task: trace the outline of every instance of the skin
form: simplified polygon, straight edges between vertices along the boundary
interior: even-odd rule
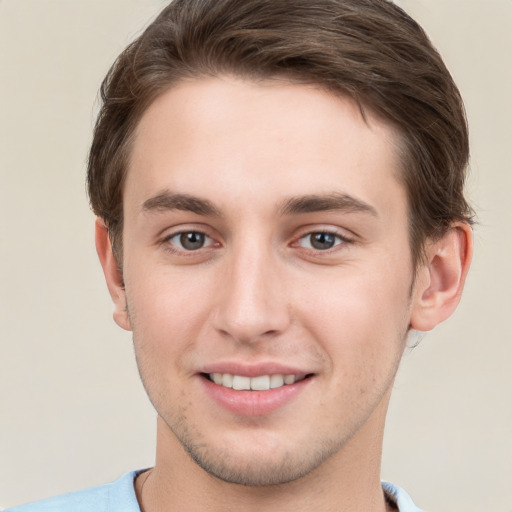
[[[392,127],[370,113],[365,123],[355,103],[308,86],[279,81],[250,82],[225,76],[181,83],[160,96],[145,112],[136,131],[124,193],[123,269],[120,276],[104,224],[97,221],[97,248],[115,306],[114,318],[121,327],[132,330],[140,376],[159,416],[156,467],[137,480],[137,492],[145,512],[163,510],[353,510],[384,511],[386,506],[379,480],[382,437],[390,393],[409,329],[429,330],[450,315],[457,305],[471,256],[471,232],[466,225],[456,225],[439,241],[427,243],[427,260],[414,272],[409,244],[406,193],[398,178],[397,136]],[[241,368],[286,365],[309,376],[294,395],[281,406],[265,414],[238,414],[216,403],[205,386],[204,368],[220,364]],[[182,245],[184,233],[203,233],[205,243],[192,250]],[[333,247],[312,244],[328,232]]]

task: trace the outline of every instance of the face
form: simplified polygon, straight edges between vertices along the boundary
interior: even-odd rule
[[[159,429],[182,445],[202,468],[225,481],[261,485],[291,481],[346,455],[350,446],[368,446],[382,431],[389,393],[403,350],[414,298],[405,191],[397,179],[396,136],[391,127],[371,115],[365,123],[355,103],[308,86],[275,81],[256,83],[221,77],[181,83],[158,98],[145,113],[136,132],[124,193],[123,272],[127,309],[120,307],[116,317],[120,325],[133,331],[136,355],[143,382],[161,420]]]

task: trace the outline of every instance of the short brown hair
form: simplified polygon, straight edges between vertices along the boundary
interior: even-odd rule
[[[472,211],[464,196],[463,190],[469,153],[467,126],[463,104],[459,92],[441,58],[420,26],[401,9],[387,0],[176,0],[165,8],[153,23],[118,57],[101,86],[102,105],[95,129],[88,165],[88,186],[92,210],[106,222],[117,257],[121,256],[123,216],[122,192],[134,130],[143,113],[158,95],[184,79],[229,74],[251,79],[282,77],[299,82],[316,84],[337,94],[348,95],[358,102],[364,117],[365,108],[377,113],[398,128],[402,145],[400,177],[406,189],[408,198],[411,249],[413,262],[419,262],[426,239],[440,237],[455,221],[471,223]]]

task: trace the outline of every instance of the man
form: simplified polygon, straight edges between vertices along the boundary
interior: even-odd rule
[[[419,511],[401,488],[380,481],[380,458],[385,417],[393,382],[409,334],[430,330],[452,314],[458,303],[472,253],[471,210],[462,194],[469,144],[462,102],[450,75],[420,27],[401,10],[385,0],[175,0],[117,60],[102,86],[103,103],[90,152],[88,182],[92,208],[97,215],[96,246],[115,308],[115,322],[133,333],[136,358],[144,386],[158,414],[156,463],[152,469],[129,473],[113,484],[29,505],[14,510],[133,511],[187,510]]]

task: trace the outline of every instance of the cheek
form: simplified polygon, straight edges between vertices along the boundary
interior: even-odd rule
[[[134,348],[137,364],[142,381],[148,395],[156,410],[162,412],[170,405],[177,415],[187,401],[183,391],[176,383],[189,377],[187,358],[195,350],[196,330],[196,320],[193,314],[192,299],[186,288],[180,294],[178,286],[172,286],[161,276],[157,279],[147,278],[136,283],[127,283],[127,297],[132,325]]]
[[[379,373],[381,368],[385,371],[401,356],[405,336],[408,327],[409,303],[409,283],[404,282],[397,283],[392,271],[385,272],[381,271],[355,273],[351,275],[344,275],[343,279],[329,279],[327,292],[315,291],[319,287],[309,287],[308,301],[304,315],[307,329],[324,345],[324,349],[336,370],[344,374]]]
[[[134,271],[128,274],[126,280],[126,288],[130,303],[138,312],[137,319],[142,320],[148,325],[157,324],[164,325],[173,323],[177,326],[181,323],[186,324],[186,320],[189,320],[200,312],[203,303],[208,300],[209,280],[206,272],[199,272],[191,267],[182,270],[162,265],[156,265],[149,263],[145,272]],[[153,265],[153,270],[148,269]],[[134,279],[129,278],[134,275]]]
[[[197,281],[186,275],[173,273],[164,270],[156,274],[147,274],[134,281],[127,279],[126,284],[126,291],[132,326],[135,346],[141,357],[152,360],[154,366],[173,366],[177,369],[181,367],[180,362],[193,348],[208,315],[209,307],[209,300],[204,280],[200,287]]]

